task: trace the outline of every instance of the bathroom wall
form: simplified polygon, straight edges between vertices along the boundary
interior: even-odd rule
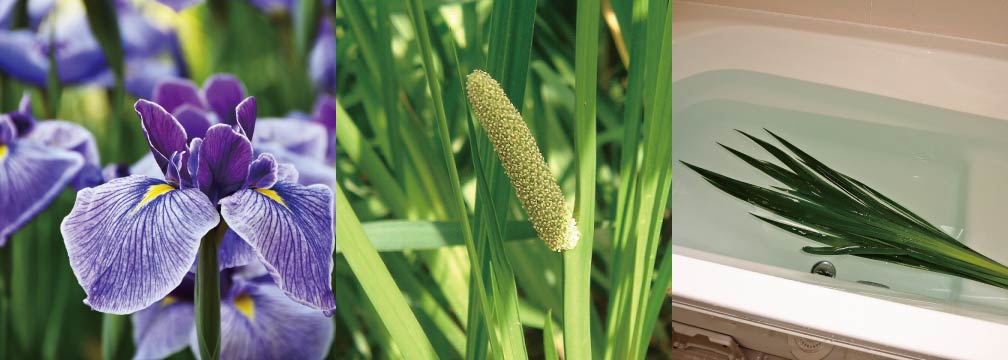
[[[938,0],[689,0],[693,2],[714,4],[814,17],[905,29],[985,41],[1008,44],[1008,0],[972,0],[960,1]]]

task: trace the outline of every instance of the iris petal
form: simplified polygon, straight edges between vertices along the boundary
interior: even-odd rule
[[[179,107],[174,113],[174,115],[179,122],[184,128],[189,139],[205,136],[206,132],[213,123],[205,116],[204,111],[192,105],[187,104]]]
[[[26,30],[17,30],[13,31],[0,31],[0,53],[5,55],[0,57],[0,70],[14,78],[38,86],[44,86],[48,69],[48,60],[41,51],[38,51],[39,44],[33,32]]]
[[[253,159],[252,145],[247,138],[235,132],[228,124],[217,124],[210,128],[203,139],[197,154],[198,168],[196,172],[196,182],[201,190],[209,196],[211,200],[215,201],[236,191],[242,187],[248,174],[248,168]]]
[[[98,151],[94,137],[90,132],[81,125],[65,121],[57,120],[49,120],[36,123],[33,130],[28,134],[27,138],[38,141],[48,146],[80,153],[86,163],[94,165],[99,165],[99,158]]]
[[[219,266],[221,269],[234,268],[247,265],[254,262],[258,262],[256,253],[254,249],[232,230],[229,229],[222,238],[219,250]]]
[[[332,253],[334,246],[332,204],[332,191],[326,187],[319,185],[305,186],[289,182],[278,182],[266,193],[250,189],[241,190],[221,200],[221,213],[231,229],[254,247],[276,283],[292,298],[320,310],[331,311],[335,306],[331,285]]]
[[[108,313],[125,314],[140,310],[160,300],[179,284],[195,259],[201,237],[218,224],[219,217],[215,207],[204,194],[195,189],[166,189],[167,184],[162,180],[135,175],[112,180],[100,186],[81,190],[72,210],[61,225],[61,230],[75,275],[87,295],[85,302],[96,310]]]
[[[222,302],[221,313],[221,358],[236,359],[320,359],[326,357],[334,332],[334,325],[332,321],[317,310],[299,304],[286,297],[282,291],[272,284],[261,284],[248,283],[236,285],[232,295]],[[192,348],[196,349],[195,336],[191,336]]]
[[[319,92],[333,92],[335,88],[335,64],[336,42],[331,23],[328,19],[323,19],[320,25],[318,35],[309,55],[309,72],[314,85]]]
[[[206,103],[195,84],[191,80],[174,78],[162,81],[154,88],[153,95],[153,101],[161,105],[170,113],[174,113],[176,109],[183,105],[190,105],[200,109],[207,109]]]
[[[245,97],[246,93],[243,84],[236,78],[229,74],[216,74],[208,79],[204,84],[204,92],[211,109],[216,113],[220,122],[232,125],[236,124],[235,110]]]
[[[134,175],[143,175],[148,177],[157,178],[164,176],[159,168],[153,154],[148,153],[135,163],[129,166],[128,172],[123,176]]]
[[[256,147],[256,149],[273,155],[278,163],[284,164],[285,163],[291,164],[296,168],[299,175],[297,182],[304,185],[320,184],[325,185],[331,189],[335,188],[336,179],[334,169],[322,161],[304,156],[287,150],[273,144],[263,144]]]
[[[19,100],[18,110],[8,114],[13,122],[18,134],[22,136],[29,133],[34,129],[35,121],[34,117],[32,115],[32,105],[30,93],[26,90],[22,95],[20,102]]]
[[[0,242],[0,246],[4,245],[7,238],[46,207],[74,177],[83,165],[81,156],[72,152],[50,148],[31,140],[23,140],[0,146],[0,205]]]
[[[257,137],[254,142],[257,149],[263,144],[278,146],[286,150],[311,159],[322,161],[326,159],[328,140],[327,132],[324,126],[312,122],[293,119],[264,119],[258,122]]]
[[[195,330],[193,302],[181,301],[171,297],[167,297],[162,300],[132,315],[133,331],[133,339],[137,349],[133,359],[160,359],[165,358],[183,349],[188,345],[190,337]]]
[[[253,139],[253,133],[255,129],[257,112],[257,104],[255,98],[250,96],[245,99],[235,107],[236,120],[241,131],[249,140]]]
[[[136,102],[134,107],[142,122],[142,127],[156,161],[162,172],[166,171],[169,158],[174,152],[181,152],[186,150],[186,140],[187,136],[183,127],[166,109],[156,103],[141,99]]]
[[[50,147],[76,152],[84,158],[84,165],[75,177],[72,183],[75,189],[95,186],[102,183],[102,179],[98,151],[94,137],[88,130],[77,124],[59,120],[49,120],[36,123],[32,131],[28,134],[27,138],[38,141]]]
[[[155,57],[130,57],[126,59],[126,66],[124,84],[126,90],[137,98],[151,99],[156,85],[165,80],[179,76],[178,67],[170,61]]]
[[[277,165],[276,161],[272,155],[267,153],[261,153],[257,159],[250,164],[246,181],[246,185],[253,188],[270,188],[278,181],[277,176]]]
[[[0,114],[0,144],[6,144],[12,142],[16,137],[17,139],[18,132],[12,119],[9,115],[5,114]]]

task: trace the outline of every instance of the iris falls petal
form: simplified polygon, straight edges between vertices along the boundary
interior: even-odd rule
[[[46,207],[76,175],[83,165],[83,158],[78,153],[49,148],[33,140],[24,140],[0,145],[0,207],[0,246],[3,246],[7,238]]]
[[[95,165],[99,165],[99,156],[97,147],[94,136],[85,128],[79,124],[58,120],[49,120],[39,122],[35,125],[32,131],[28,133],[27,138],[36,140],[48,146],[76,152],[82,155],[86,163]]]
[[[236,288],[230,297],[222,302],[221,311],[221,357],[228,359],[322,359],[326,355],[334,333],[333,322],[319,311],[297,303],[286,297],[282,291],[271,284],[247,284]]]
[[[220,201],[222,215],[230,227],[234,231],[256,249],[276,283],[293,299],[324,311],[330,311],[336,307],[331,287],[332,253],[334,245],[332,203],[333,199],[331,189],[321,185],[305,186],[289,182],[279,182],[270,189],[243,189]]]
[[[219,250],[219,266],[221,269],[234,268],[247,265],[258,261],[255,250],[246,242],[232,230],[229,229],[222,238]]]
[[[170,296],[132,315],[133,331],[133,339],[137,349],[133,359],[163,359],[183,349],[188,345],[190,337],[195,328],[193,303],[187,300],[179,300]]]
[[[162,299],[180,283],[195,259],[201,237],[218,224],[219,217],[215,207],[204,194],[195,189],[175,189],[161,180],[136,175],[112,180],[100,186],[81,190],[72,210],[60,227],[75,275],[87,295],[85,302],[95,310],[117,314],[126,314],[140,310]]]

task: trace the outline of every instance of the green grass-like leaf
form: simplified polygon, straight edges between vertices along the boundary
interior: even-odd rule
[[[564,342],[565,354],[572,359],[591,359],[593,351],[591,328],[592,302],[586,300],[591,298],[591,274],[594,231],[596,176],[596,94],[597,90],[600,5],[599,0],[579,1],[577,7],[575,58],[575,153],[577,174],[575,216],[580,234],[580,245],[564,254]]]
[[[401,351],[417,358],[428,359],[436,358],[431,344],[405,299],[374,247],[369,241],[360,223],[341,188],[336,187],[336,228],[340,230],[339,236],[336,236],[336,241],[369,300],[378,311],[378,315],[392,339]]]
[[[853,255],[961,277],[1008,289],[1008,267],[1001,264],[973,250],[911,211],[863,183],[831,168],[781,137],[767,130],[788,152],[770,143],[740,131],[781,162],[785,167],[757,159],[725,146],[731,153],[786,186],[762,187],[736,180],[689,163],[682,162],[716,187],[735,197],[767,210],[783,220],[755,214],[757,218],[781,229],[825,245],[820,247],[806,246],[802,250],[808,253],[822,255]]]

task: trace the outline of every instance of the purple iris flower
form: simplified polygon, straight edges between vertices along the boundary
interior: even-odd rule
[[[53,53],[57,67],[57,73],[60,83],[67,85],[89,84],[109,87],[114,84],[114,76],[109,68],[101,47],[92,34],[83,10],[79,9],[68,9],[64,11],[53,11],[52,1],[31,0],[29,4],[29,16],[33,23],[32,29],[0,30],[0,53],[6,54],[0,58],[0,71],[27,83],[41,87],[45,87],[49,68],[49,53]],[[151,25],[129,1],[120,0],[116,3],[126,65],[124,84],[128,91],[139,97],[149,97],[154,85],[162,78],[176,76],[180,73],[179,66],[173,63],[181,63],[174,34]],[[172,55],[174,59],[160,57],[164,54]],[[1,13],[4,5],[0,5]]]
[[[230,109],[219,123],[205,128],[192,126],[185,112],[169,112],[187,102],[182,97],[162,95],[158,103],[140,99],[135,105],[155,161],[164,177],[133,175],[80,191],[73,209],[60,225],[73,270],[86,294],[85,303],[101,312],[123,314],[141,310],[163,298],[179,285],[194,263],[201,239],[223,219],[230,231],[221,239],[220,264],[245,265],[255,258],[263,263],[272,279],[291,299],[329,313],[335,306],[331,287],[332,253],[334,245],[332,190],[322,185],[305,186],[297,183],[298,173],[292,165],[280,163],[269,152],[254,156],[252,141],[256,125],[256,103],[253,97],[242,98],[228,82],[218,84],[214,81],[207,92],[206,105],[215,110]],[[188,136],[190,128],[200,136]]]
[[[335,89],[335,54],[336,50],[335,37],[331,21],[328,17],[323,17],[320,22],[320,28],[315,40],[315,42],[309,54],[309,74],[317,90],[321,92],[332,93]]]
[[[318,311],[288,299],[259,265],[223,270],[221,277],[221,356],[225,359],[322,359],[327,353],[333,336],[334,326],[331,320]],[[195,331],[193,294],[194,282],[192,275],[187,275],[179,286],[161,300],[133,315],[133,338],[136,345],[135,359],[158,359],[167,357],[189,346],[198,357],[198,348]]]
[[[60,120],[36,121],[31,114],[30,94],[24,93],[17,111],[0,115],[0,247],[5,244],[9,236],[47,207],[67,185],[87,186],[100,180],[97,150],[93,136],[85,129],[79,125]]]
[[[278,162],[292,164],[299,173],[298,182],[304,185],[323,184],[331,188],[335,186],[334,156],[335,100],[329,96],[318,102],[312,121],[294,123],[283,119],[263,119],[257,122],[253,146],[256,156],[266,152],[273,155]],[[244,85],[234,76],[227,74],[217,74],[210,77],[200,90],[191,80],[177,78],[164,80],[155,87],[153,100],[175,116],[185,129],[189,140],[201,136],[214,124],[222,123],[235,124],[235,114],[230,109],[247,94]],[[158,176],[161,172],[152,155],[148,155],[131,168],[131,173]]]
[[[308,116],[296,113],[289,114],[286,118],[268,118],[258,122],[259,135],[255,141],[256,147],[275,154],[278,158],[295,165],[307,182],[326,184],[332,188],[336,185],[333,168],[335,161],[335,97],[323,95],[317,98],[312,116]],[[310,175],[306,177],[306,170]]]

